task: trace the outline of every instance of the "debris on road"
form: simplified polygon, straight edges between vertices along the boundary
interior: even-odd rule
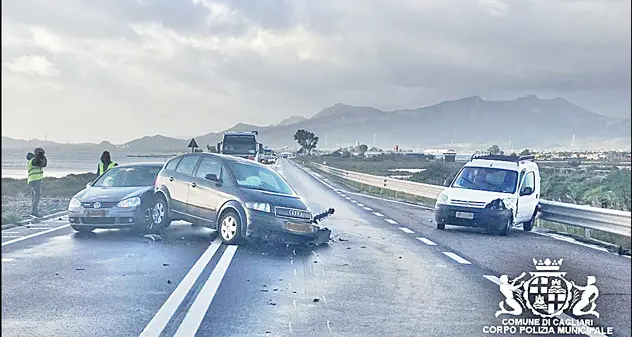
[[[167,263],[164,263],[161,265],[165,266],[169,266],[171,264]]]
[[[85,270],[85,268],[77,268],[74,270],[81,271]]]
[[[172,283],[171,280],[167,280],[167,283],[170,284]]]
[[[313,302],[318,302],[321,300],[319,298],[315,298],[314,297]]]
[[[151,243],[158,241],[162,241],[162,239],[160,235],[154,234],[146,234],[143,236],[151,241],[148,242],[153,242]]]
[[[338,238],[339,241],[343,242],[350,241],[348,239],[340,238]]]

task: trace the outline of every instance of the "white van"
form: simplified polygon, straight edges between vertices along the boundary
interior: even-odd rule
[[[446,225],[477,227],[485,228],[489,231],[503,235],[507,235],[511,227],[518,224],[523,224],[524,231],[530,231],[537,213],[540,194],[540,176],[538,167],[532,156],[474,155],[469,162],[462,167],[452,182],[438,197],[435,206],[436,229],[444,229]]]

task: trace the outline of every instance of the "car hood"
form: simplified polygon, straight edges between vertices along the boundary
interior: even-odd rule
[[[450,201],[455,200],[467,201],[472,202],[488,203],[494,200],[500,198],[505,198],[513,196],[513,194],[497,192],[493,192],[487,191],[456,188],[449,188],[443,192],[448,195]]]
[[[74,196],[82,202],[92,202],[96,201],[105,202],[117,202],[124,199],[139,196],[153,188],[153,186],[145,186],[141,187],[110,187],[106,188],[100,187],[88,187]]]
[[[291,195],[281,194],[270,192],[241,188],[243,193],[243,197],[245,202],[265,202],[271,204],[272,207],[276,206],[292,208],[304,210],[309,210],[309,208],[301,197],[297,195]]]

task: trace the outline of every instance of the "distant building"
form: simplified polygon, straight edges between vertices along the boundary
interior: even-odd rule
[[[455,163],[456,161],[456,151],[455,151],[451,149],[443,153],[444,162],[447,163]]]

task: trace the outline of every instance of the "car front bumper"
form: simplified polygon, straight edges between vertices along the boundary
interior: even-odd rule
[[[483,228],[491,230],[502,230],[511,218],[513,212],[509,209],[498,209],[480,208],[446,205],[435,205],[435,220],[437,224]],[[457,212],[473,215],[471,219],[461,217],[457,217]]]
[[[247,224],[246,237],[257,238],[268,240],[275,240],[287,243],[296,243],[298,244],[307,242],[322,243],[328,241],[330,237],[330,229],[322,228],[308,220],[284,218],[269,213],[247,210]]]
[[[145,216],[139,207],[122,208],[116,207],[99,209],[98,211],[102,211],[106,212],[95,217],[93,213],[98,210],[83,208],[70,209],[68,215],[69,221],[71,225],[76,226],[103,228],[123,228],[139,226],[143,225],[145,222]]]

